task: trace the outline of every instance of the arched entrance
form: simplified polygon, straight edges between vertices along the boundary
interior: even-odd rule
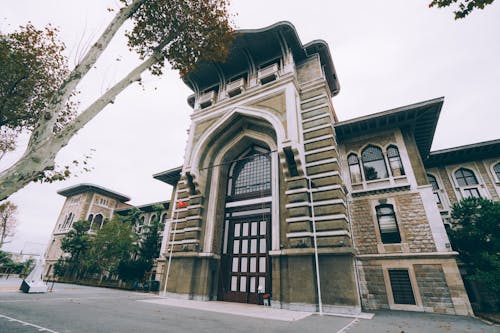
[[[271,293],[271,260],[268,254],[271,244],[272,188],[272,172],[270,150],[254,145],[249,147],[230,165],[227,177],[227,183],[224,213],[224,232],[222,248],[221,268],[218,298],[221,300],[248,303],[258,303],[258,292]]]

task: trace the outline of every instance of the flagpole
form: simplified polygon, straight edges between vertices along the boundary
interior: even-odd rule
[[[174,230],[172,238],[172,243],[170,246],[170,250],[167,268],[165,282],[163,293],[163,297],[166,297],[166,292],[168,283],[170,267],[171,267],[171,261],[173,250],[173,245],[174,245],[177,226],[179,211],[178,207],[176,207],[176,217],[174,221]]]

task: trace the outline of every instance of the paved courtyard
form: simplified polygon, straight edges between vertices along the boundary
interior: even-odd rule
[[[329,315],[321,316],[298,312],[271,309],[257,306],[218,302],[192,302],[161,298],[156,295],[66,284],[55,284],[53,293],[39,294],[24,294],[16,290],[20,283],[18,279],[0,279],[0,332],[98,332],[218,332],[281,332],[285,333],[302,332],[353,333],[367,332],[371,333],[464,332],[500,332],[499,327],[488,325],[474,318],[404,312],[376,312],[372,319],[367,319],[333,316]]]

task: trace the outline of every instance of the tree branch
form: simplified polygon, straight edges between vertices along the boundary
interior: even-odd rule
[[[34,141],[32,145],[35,146],[37,141],[42,141],[50,137],[52,133],[54,125],[57,120],[57,113],[64,107],[75,88],[90,70],[107,47],[115,35],[124,23],[146,0],[134,0],[131,4],[125,7],[121,8],[98,39],[85,55],[79,64],[73,70],[69,75],[67,80],[62,84],[60,88],[56,93],[46,110],[46,114],[41,116],[33,133],[29,142]]]
[[[56,155],[62,147],[66,145],[75,134],[116,98],[116,96],[134,82],[139,81],[143,72],[149,68],[157,61],[160,55],[157,51],[155,54],[144,61],[111,88],[93,103],[59,133],[55,134],[51,133],[47,139],[42,141],[30,141],[26,150],[22,157],[13,165],[0,173],[0,201],[6,198],[37,178],[44,171],[50,169],[54,164]]]
[[[159,53],[156,53],[145,60],[139,65],[131,71],[121,80],[108,90],[88,107],[76,118],[67,125],[57,136],[63,144],[63,146],[67,144],[69,140],[73,136],[81,129],[110,103],[112,103],[116,97],[120,93],[133,83],[141,80],[141,75],[145,70],[149,69],[152,65],[158,61]]]

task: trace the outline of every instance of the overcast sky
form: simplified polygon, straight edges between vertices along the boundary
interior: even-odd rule
[[[499,138],[500,42],[500,5],[498,1],[484,10],[475,12],[463,20],[455,21],[450,10],[428,9],[428,0],[368,0],[360,1],[282,0],[232,0],[231,10],[238,15],[233,19],[238,28],[261,28],[285,19],[294,24],[303,43],[323,38],[329,45],[341,86],[341,92],[332,100],[339,118],[345,120],[442,96],[445,100],[433,144],[433,150]],[[58,156],[57,162],[62,165],[95,150],[90,161],[93,171],[65,181],[52,184],[32,184],[10,197],[19,207],[17,234],[12,243],[5,246],[7,250],[41,251],[49,239],[65,199],[55,192],[62,188],[84,182],[97,184],[130,196],[132,204],[142,204],[170,199],[171,187],[152,178],[153,174],[182,164],[191,110],[185,101],[190,91],[181,81],[177,72],[167,70],[162,78],[145,76],[145,87],[131,86],[80,132]],[[72,65],[104,28],[113,16],[105,8],[118,8],[119,0],[0,0],[0,30],[8,32],[29,21],[40,28],[49,23],[59,27],[61,37],[65,42]],[[124,37],[120,36],[114,41],[95,71],[80,86],[82,107],[89,104],[137,62],[137,58],[126,50]],[[6,157],[0,163],[1,170],[19,157],[20,151]]]

